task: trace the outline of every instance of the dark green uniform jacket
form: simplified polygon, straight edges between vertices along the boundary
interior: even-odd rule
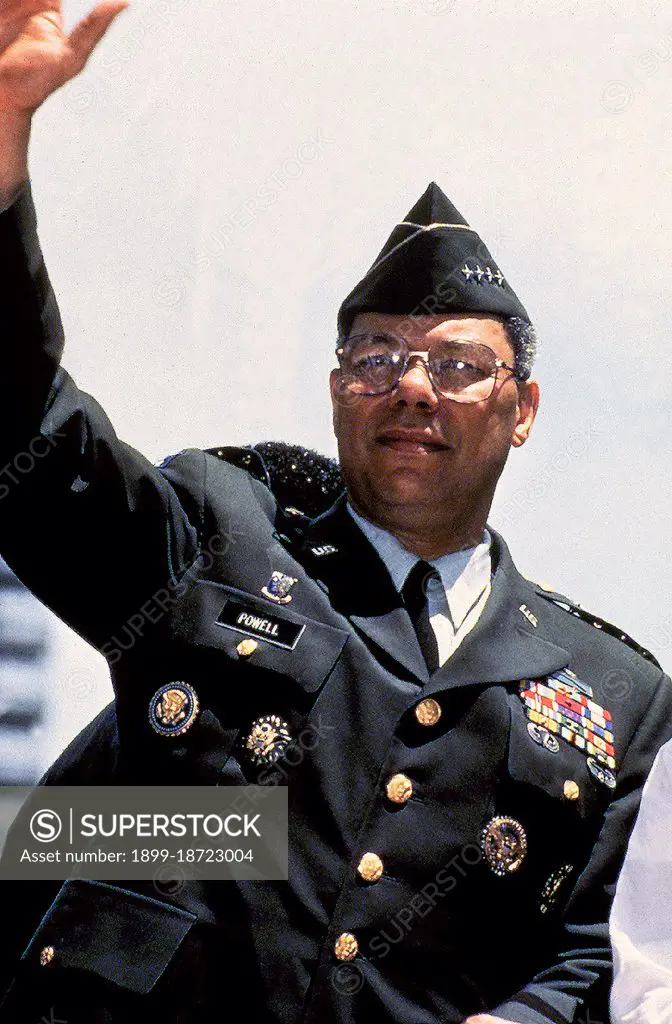
[[[17,973],[0,1021],[66,1020],[68,1024],[209,1023],[241,1019],[282,1024],[433,1024],[458,1021],[480,1010],[529,1024],[606,1019],[610,966],[607,924],[611,896],[646,772],[672,724],[670,682],[654,664],[621,640],[569,613],[518,574],[502,539],[495,535],[493,589],[479,623],[445,665],[429,678],[413,629],[383,564],[347,513],[342,499],[316,521],[283,512],[270,490],[243,469],[198,450],[187,450],[158,469],[117,438],[103,411],[59,366],[63,332],[35,236],[34,215],[28,191],[0,219],[0,322],[3,335],[4,402],[0,412],[0,465],[10,467],[0,480],[0,548],[9,565],[40,598],[109,659],[117,701],[66,752],[49,781],[287,785],[290,809],[288,882],[193,882],[161,898],[149,883],[120,885],[70,880],[57,892],[24,885],[24,912],[5,924],[3,965]],[[545,744],[530,725],[521,693],[524,680],[546,680],[567,667],[613,720],[616,789],[589,770],[587,751],[563,739]],[[185,735],[171,739],[152,730],[148,710],[154,693],[170,681],[187,681],[198,694],[201,712]],[[518,869],[499,876],[481,847],[482,830],[497,816],[511,817],[526,834],[527,850]],[[240,744],[258,717],[269,713],[286,721],[295,742],[275,765],[259,769]],[[298,640],[281,647],[249,629],[258,646],[247,659],[238,652],[241,633],[217,622],[239,606]],[[289,604],[277,604],[262,594],[274,570],[296,579]],[[356,867],[366,852],[378,853],[385,869],[378,881],[363,881]],[[336,958],[335,947],[343,932],[355,936],[359,952],[349,963]],[[401,773],[412,783],[410,799],[391,801],[387,783]],[[441,712],[419,722],[415,708],[431,696]],[[39,951],[52,944],[54,961],[41,967]]]

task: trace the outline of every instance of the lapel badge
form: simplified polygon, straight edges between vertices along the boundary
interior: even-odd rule
[[[482,831],[480,839],[480,844],[491,869],[497,876],[504,876],[512,873],[519,869],[527,852],[527,837],[523,826],[516,820],[510,817],[498,816],[491,819]]]
[[[161,735],[171,737],[183,734],[191,727],[199,712],[199,702],[195,690],[188,684],[184,682],[171,682],[160,688],[151,699],[149,707],[149,720],[153,730]]]
[[[283,604],[289,603],[292,599],[290,592],[292,588],[299,580],[274,569],[267,584],[261,588],[261,593],[266,597],[276,603]]]
[[[544,885],[540,896],[539,907],[541,914],[547,913],[557,902],[560,890],[575,868],[572,864],[565,864],[553,872]]]
[[[587,766],[592,775],[600,782],[611,789],[615,789],[617,782],[615,775],[609,768],[592,756],[587,758]]]
[[[257,766],[272,765],[282,756],[292,741],[288,723],[276,715],[265,715],[253,721],[249,734],[245,738],[243,742],[244,749],[251,762]]]

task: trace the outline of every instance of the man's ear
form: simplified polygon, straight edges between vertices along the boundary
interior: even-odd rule
[[[511,443],[513,447],[519,447],[525,443],[528,438],[537,413],[540,395],[538,383],[534,380],[530,380],[518,384],[519,395],[517,407],[518,411],[517,420],[512,434]]]

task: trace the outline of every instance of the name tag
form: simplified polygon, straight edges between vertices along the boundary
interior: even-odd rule
[[[256,608],[245,605],[233,599],[228,599],[223,607],[216,621],[218,625],[246,635],[255,637],[288,650],[294,650],[306,626],[300,625],[270,614],[260,614]]]

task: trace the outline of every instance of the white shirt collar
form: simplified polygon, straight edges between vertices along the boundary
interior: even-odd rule
[[[490,581],[492,569],[491,558],[491,536],[485,529],[481,543],[474,547],[446,554],[428,562],[438,570],[444,589],[454,626],[457,630]],[[387,568],[396,589],[400,592],[409,573],[420,557],[404,547],[396,537],[359,514],[348,501],[347,505],[348,511],[380,556]]]

